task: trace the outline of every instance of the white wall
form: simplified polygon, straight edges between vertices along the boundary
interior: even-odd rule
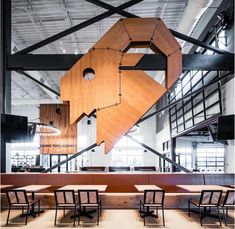
[[[234,78],[233,78],[223,86],[222,92],[223,108],[223,115],[235,114],[234,109],[235,100],[234,99],[235,82]],[[225,172],[228,173],[234,173],[235,171],[235,155],[234,157],[235,151],[235,140],[229,140],[227,146],[225,146]]]

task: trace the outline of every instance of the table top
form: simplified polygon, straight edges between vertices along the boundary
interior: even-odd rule
[[[235,188],[235,185],[234,184],[229,186],[232,188]]]
[[[222,186],[218,185],[175,185],[178,187],[185,190],[185,191],[192,192],[201,192],[203,190],[223,190],[225,192],[228,190],[232,190],[232,188]]]
[[[27,185],[29,186],[25,186],[21,187],[15,189],[18,190],[26,190],[26,192],[35,192],[40,191],[44,189],[46,189],[51,187],[51,185]]]
[[[68,185],[64,186],[58,189],[61,190],[74,190],[74,191],[87,189],[91,190],[95,189],[93,190],[98,190],[100,192],[105,192],[105,191],[107,187],[107,185]]]
[[[13,187],[13,185],[2,185],[1,183],[0,188],[0,190],[7,189]]]
[[[163,190],[161,188],[155,185],[135,185],[135,188],[140,192],[144,192],[144,190]]]

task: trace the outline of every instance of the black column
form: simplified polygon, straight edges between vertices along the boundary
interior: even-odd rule
[[[1,36],[0,40],[1,46],[0,51],[1,49],[0,60],[0,112],[3,113],[11,113],[11,72],[7,70],[7,55],[11,55],[11,0],[0,0],[1,2],[1,17],[0,21],[1,25]],[[1,166],[1,172],[6,172],[6,144],[2,136],[3,133],[1,132]]]
[[[175,157],[176,153],[176,138],[171,138],[171,158],[175,163],[176,161],[176,155]],[[176,172],[176,168],[173,164],[172,167],[172,172]]]

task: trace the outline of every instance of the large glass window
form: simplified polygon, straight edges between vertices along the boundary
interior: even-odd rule
[[[192,148],[176,148],[176,156],[178,157],[178,161],[180,164],[181,165],[186,168],[190,170],[192,170]]]
[[[143,157],[143,151],[144,151],[142,147],[129,138],[125,136],[121,138],[121,139],[115,146],[111,152],[111,157],[112,157],[111,161],[111,165],[114,166],[135,166],[142,165],[144,164]],[[140,141],[142,141],[144,137],[135,135],[134,138]]]
[[[211,147],[207,148],[202,147],[198,147],[197,150],[197,169],[198,169],[202,172],[223,172],[224,170],[224,148],[220,147],[221,148],[215,148]]]

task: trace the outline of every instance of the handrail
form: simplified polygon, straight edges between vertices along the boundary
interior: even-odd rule
[[[182,166],[174,161],[158,152],[145,144],[137,140],[128,134],[126,136],[133,140],[135,142],[139,144],[145,148],[158,156],[163,159],[167,161],[171,164],[178,168],[179,169],[187,173],[191,173],[191,171]]]
[[[46,173],[62,165],[63,164],[64,164],[80,155],[87,151],[88,151],[97,146],[97,144],[95,143],[86,148],[80,151],[66,159],[62,161],[55,165],[54,165],[51,167],[43,171],[42,172],[42,173]]]

